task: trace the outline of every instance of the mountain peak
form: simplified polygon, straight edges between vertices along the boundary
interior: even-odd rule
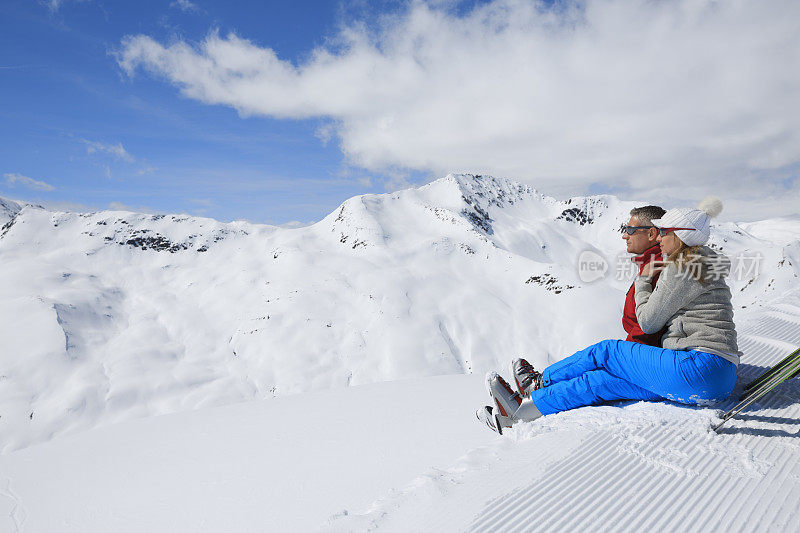
[[[490,206],[503,207],[512,205],[516,202],[537,195],[537,191],[530,186],[508,178],[499,178],[488,175],[465,173],[452,173],[418,189],[422,190],[431,189],[440,189],[454,186],[466,202],[471,205],[479,204],[483,209]]]
[[[16,201],[7,199],[0,197],[0,223],[4,223],[15,216],[22,208],[24,205]]]
[[[42,206],[20,201],[0,197],[0,225],[5,225],[19,213],[23,208],[28,207],[39,209],[44,209]]]

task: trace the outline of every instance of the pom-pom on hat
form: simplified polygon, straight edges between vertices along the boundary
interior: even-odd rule
[[[669,228],[676,227],[693,229],[674,230],[675,235],[688,246],[697,246],[704,245],[710,238],[710,219],[718,215],[722,210],[722,201],[715,197],[708,197],[700,202],[698,208],[676,208],[668,210],[660,219],[655,219],[650,223],[659,228]]]

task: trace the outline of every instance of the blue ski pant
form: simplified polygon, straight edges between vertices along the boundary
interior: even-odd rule
[[[665,349],[628,341],[614,340],[604,340],[572,355],[546,368],[543,373],[543,388],[531,392],[531,399],[543,415],[614,400],[669,400],[692,405],[723,400],[730,394],[735,386],[737,377],[735,364],[717,355],[693,350],[687,351]]]

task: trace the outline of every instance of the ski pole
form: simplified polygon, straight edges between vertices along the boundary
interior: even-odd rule
[[[797,358],[760,385],[752,390],[743,400],[743,402],[753,396],[761,397],[775,385],[791,379],[800,373],[800,358]]]
[[[745,408],[769,392],[781,383],[800,373],[800,361],[799,359],[786,367],[784,371],[776,375],[755,390],[749,396],[723,415],[722,421],[717,425],[712,428],[716,433],[721,426],[731,418],[738,414]]]
[[[742,397],[742,400],[748,391],[759,385],[787,364],[796,356],[800,355],[800,348],[798,348],[783,359],[777,364],[765,372],[746,386],[744,390],[745,392]]]
[[[723,415],[721,422],[711,428],[716,432],[718,432],[719,428],[729,420],[738,414],[751,404],[753,403],[762,397],[768,392],[784,381],[783,379],[776,379],[769,382],[764,388],[749,396]]]
[[[778,363],[766,371],[761,375],[750,383],[745,387],[745,392],[757,386],[770,377],[776,372],[785,366],[796,356],[800,353],[800,347],[792,352]]]
[[[723,416],[723,421],[715,427],[715,431],[726,421],[740,412],[746,407],[763,396],[781,383],[790,379],[800,373],[800,359],[777,374],[757,388],[743,400]]]
[[[786,358],[780,364],[784,365],[780,368],[774,369],[768,377],[761,379],[759,384],[753,386],[749,391],[747,390],[741,395],[740,400],[745,400],[755,393],[766,383],[772,380],[774,377],[779,375],[786,376],[786,370],[790,368],[796,368],[796,364],[800,359],[800,348],[791,354],[794,358],[790,359]],[[794,378],[797,374],[797,370],[794,373],[784,378],[784,380]]]

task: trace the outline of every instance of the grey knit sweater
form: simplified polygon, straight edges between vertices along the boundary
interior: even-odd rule
[[[730,271],[730,262],[725,256],[717,254],[708,247],[700,247],[702,260],[711,265],[711,271],[718,279],[711,279],[704,283],[698,282],[684,272],[679,272],[675,264],[671,263],[662,271],[654,288],[651,287],[650,277],[640,276],[635,279],[635,291],[636,315],[643,333],[655,333],[666,324],[668,330],[662,337],[662,348],[678,350],[695,350],[716,354],[738,365],[739,355],[731,301],[731,292],[724,279]]]

